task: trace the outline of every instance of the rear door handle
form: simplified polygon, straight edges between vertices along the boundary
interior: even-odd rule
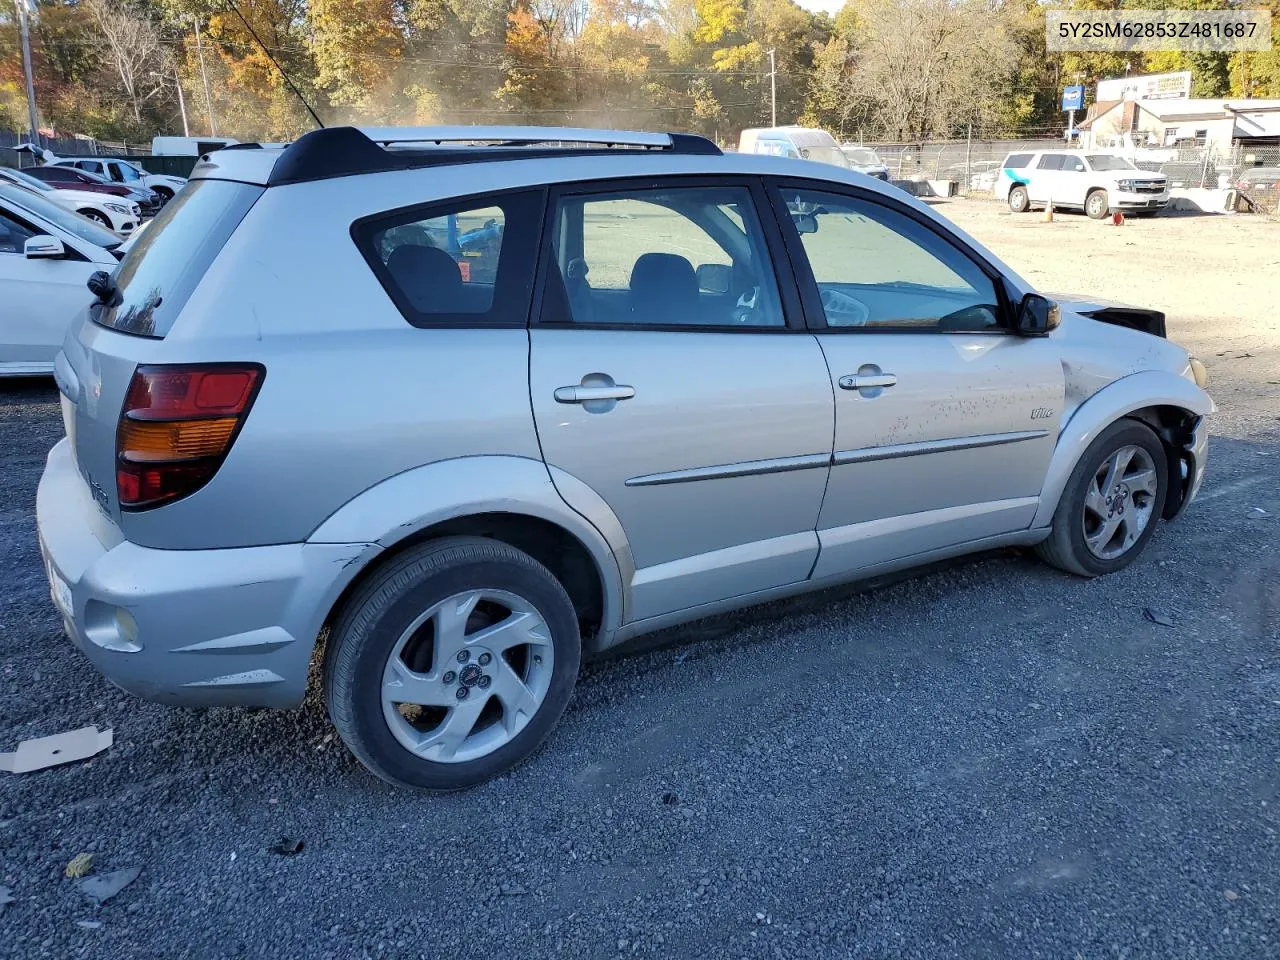
[[[586,403],[594,401],[622,400],[633,398],[636,392],[633,386],[619,384],[597,386],[585,385],[563,386],[555,389],[554,397],[557,402],[568,404],[573,403]]]
[[[894,386],[897,382],[896,375],[884,373],[879,374],[845,375],[838,380],[840,388],[848,390],[862,390],[874,388],[885,388]]]

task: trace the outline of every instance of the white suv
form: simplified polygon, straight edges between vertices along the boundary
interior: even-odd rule
[[[180,177],[148,172],[127,161],[113,158],[92,157],[88,158],[59,158],[50,162],[54,165],[65,166],[102,176],[108,181],[133,186],[144,186],[157,194],[162,205],[172,199],[175,194],[185,186],[186,180]]]
[[[1123,157],[1110,153],[1067,150],[1046,150],[1011,153],[1005,158],[996,186],[996,195],[1005,198],[1015,214],[1052,203],[1055,208],[1082,209],[1092,219],[1102,219],[1114,211],[1154,215],[1169,204],[1168,180],[1162,175],[1141,170]]]

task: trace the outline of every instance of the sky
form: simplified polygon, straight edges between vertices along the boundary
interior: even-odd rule
[[[844,4],[845,0],[795,0],[799,5],[804,8],[814,12],[825,11],[832,14],[836,13]]]

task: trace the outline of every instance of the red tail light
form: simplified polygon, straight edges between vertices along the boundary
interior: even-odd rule
[[[245,420],[265,376],[264,368],[256,364],[206,364],[202,365],[139,366],[135,372],[126,395],[117,430],[117,492],[121,509],[147,509],[190,495],[206,484],[220,467]]]

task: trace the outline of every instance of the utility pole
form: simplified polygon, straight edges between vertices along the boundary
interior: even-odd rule
[[[195,30],[198,55],[205,94],[210,126],[210,136],[218,136],[217,122],[211,94],[211,89],[206,69],[200,30],[198,22],[193,18],[193,26]]]
[[[27,0],[15,0],[19,17],[21,42],[29,116],[31,143],[37,147],[41,146],[39,138],[37,111],[34,89],[27,14]]]
[[[175,81],[177,89],[177,94],[183,126],[183,133],[184,137],[190,137],[190,133],[184,95],[180,77],[175,68]]]
[[[776,72],[775,49],[771,48],[768,52],[770,63],[771,101],[771,127],[777,127],[776,104]]]

